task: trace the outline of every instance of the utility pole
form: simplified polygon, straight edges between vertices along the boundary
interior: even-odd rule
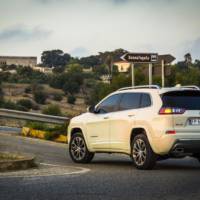
[[[135,86],[135,77],[134,68],[134,64],[135,63],[131,62],[131,67],[132,81],[132,86]]]
[[[161,68],[162,73],[161,71],[162,75],[162,87],[165,87],[165,64],[164,59],[162,59],[161,64],[162,70]]]
[[[152,85],[152,63],[149,63],[149,85]]]

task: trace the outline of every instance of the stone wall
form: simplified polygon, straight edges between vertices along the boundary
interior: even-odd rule
[[[37,64],[37,57],[26,57],[10,56],[0,56],[0,65],[17,65],[17,66],[19,65],[24,66],[35,67]]]

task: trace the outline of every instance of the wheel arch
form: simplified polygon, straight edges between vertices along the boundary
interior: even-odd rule
[[[69,137],[69,141],[70,141],[72,136],[76,133],[81,133],[83,136],[86,143],[88,149],[90,149],[89,143],[85,134],[83,128],[79,127],[75,127],[71,128]]]
[[[144,127],[136,127],[132,129],[130,137],[130,146],[131,144],[131,143],[134,137],[142,133],[145,134],[150,144],[152,149],[153,149],[153,152],[155,150],[154,147],[153,143],[152,138],[150,135],[148,130]]]
[[[136,136],[142,133],[146,135],[147,137],[146,130],[145,129],[141,127],[136,127],[138,128],[133,128],[131,132],[130,139],[130,145],[131,143],[135,136]]]
[[[75,127],[71,129],[70,135],[72,138],[73,134],[78,133],[78,132],[83,134],[83,133],[82,129],[78,127]]]

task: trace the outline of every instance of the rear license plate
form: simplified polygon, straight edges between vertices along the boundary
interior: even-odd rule
[[[189,124],[195,126],[200,126],[200,118],[191,118],[193,119],[189,119]]]

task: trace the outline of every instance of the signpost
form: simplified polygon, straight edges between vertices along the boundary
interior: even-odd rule
[[[125,54],[120,58],[123,60],[131,63],[132,80],[132,86],[136,85],[135,84],[134,69],[134,64],[137,63],[149,63],[149,84],[152,84],[152,64],[158,62],[158,54],[156,53],[127,53]]]
[[[160,54],[159,59],[161,62],[161,72],[162,76],[161,74],[162,78],[162,87],[166,86],[165,85],[165,65],[168,64],[169,64],[175,60],[176,58],[169,54],[165,54],[167,55],[161,55]]]

